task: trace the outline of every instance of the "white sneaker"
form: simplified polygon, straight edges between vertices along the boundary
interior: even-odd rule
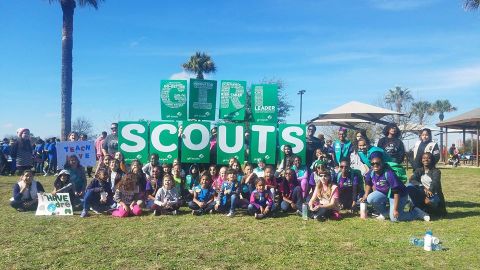
[[[230,212],[225,216],[230,217],[234,217],[235,213],[234,215],[234,212]]]
[[[385,220],[385,217],[381,214],[380,214],[375,218],[378,220],[383,220],[381,221]]]
[[[416,212],[417,216],[421,218],[423,217],[423,220],[428,222],[429,220],[430,222],[430,217],[426,212],[419,208],[418,207],[414,207],[413,210],[414,211]]]
[[[256,212],[255,217],[257,219],[261,219],[265,216],[262,214],[257,214]]]

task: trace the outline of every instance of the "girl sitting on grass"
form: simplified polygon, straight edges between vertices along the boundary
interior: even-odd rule
[[[193,200],[188,203],[189,208],[192,209],[192,215],[201,215],[205,213],[208,213],[212,211],[215,205],[214,197],[215,191],[211,186],[211,178],[209,174],[203,174],[200,179],[200,184],[196,186],[193,190],[194,191],[193,196]]]
[[[38,204],[38,197],[37,193],[43,193],[44,189],[40,182],[39,182],[34,179],[33,172],[29,170],[24,170],[19,182],[14,185],[13,190],[13,196],[10,200],[10,205],[18,211],[20,212],[27,211],[36,211]]]
[[[131,215],[139,216],[142,212],[140,205],[143,203],[140,201],[135,201],[135,186],[136,182],[134,174],[128,173],[122,177],[121,181],[117,184],[116,189],[114,196],[114,200],[117,204],[118,208],[112,212],[112,216],[117,217],[127,217]]]
[[[240,204],[242,208],[247,207],[249,203],[250,199],[250,196],[252,192],[255,188],[255,181],[257,177],[253,172],[253,167],[251,164],[247,163],[244,167],[244,173],[241,179],[240,184],[241,188],[240,199]]]
[[[382,152],[375,151],[370,154],[369,158],[372,169],[366,174],[365,183],[365,194],[361,200],[362,201],[373,205],[376,211],[381,214],[376,219],[383,220],[389,216],[391,221],[409,221],[418,218],[426,221],[430,221],[430,216],[417,207],[412,208],[409,212],[404,212],[404,208],[408,200],[408,192],[403,182],[399,181],[396,175],[384,162],[384,157]],[[387,201],[389,204],[389,211],[387,208]]]
[[[216,210],[221,211],[219,212],[224,212],[228,211],[227,217],[233,217],[235,214],[235,210],[237,207],[239,197],[240,189],[239,184],[237,181],[237,175],[234,169],[228,169],[226,173],[227,177],[227,181],[223,182],[219,195],[219,202],[221,203],[216,205]]]
[[[282,181],[279,186],[279,191],[281,195],[281,199],[280,207],[283,212],[295,211],[301,215],[301,211],[300,210],[302,206],[303,200],[302,194],[302,190],[296,178],[295,172],[291,169],[287,168],[284,172],[284,176],[281,177]]]
[[[276,179],[274,170],[272,166],[269,165],[264,169],[265,188],[270,191],[274,199],[276,197],[277,193],[278,184]]]
[[[155,166],[152,170],[152,174],[149,180],[147,180],[146,187],[145,186],[146,203],[146,207],[150,209],[154,210],[154,203],[157,192],[162,186],[161,172],[161,168],[159,166]],[[166,174],[164,175],[168,175],[170,174]]]
[[[250,203],[248,206],[248,213],[255,216],[255,218],[259,219],[263,218],[267,215],[274,210],[274,202],[273,197],[270,191],[265,189],[265,180],[262,176],[256,180],[255,184],[256,188],[251,194],[250,199]]]
[[[99,212],[103,210],[106,210],[114,203],[113,198],[113,193],[111,189],[111,184],[109,180],[108,171],[105,169],[99,169],[96,174],[94,178],[87,187],[83,203],[83,210],[80,217],[87,217],[90,208],[95,212]]]
[[[72,205],[76,208],[81,207],[80,202],[84,195],[87,184],[85,169],[80,163],[80,161],[76,155],[72,155],[67,157],[67,161],[65,165],[64,164],[64,169],[69,172],[70,177],[70,181],[73,185],[74,197],[70,198]]]
[[[156,192],[154,204],[152,208],[154,211],[154,215],[160,215],[169,214],[176,215],[178,210],[181,205],[180,201],[180,197],[174,185],[173,177],[167,173],[163,178],[163,186]]]
[[[312,213],[311,217],[319,221],[324,221],[328,218],[339,220],[341,217],[339,211],[339,205],[338,200],[339,196],[338,187],[332,183],[331,179],[331,175],[329,171],[324,170],[320,170],[316,172],[320,179],[316,185],[315,189],[310,200],[308,204],[309,209]]]
[[[100,169],[104,169],[108,171],[107,172],[109,171],[110,162],[112,158],[108,155],[104,157],[101,163],[100,162],[96,168],[95,175],[97,174]]]
[[[429,152],[425,152],[422,157],[422,161],[423,167],[417,169],[411,177],[410,182],[407,186],[408,193],[412,201],[414,206],[419,208],[431,215],[444,216],[447,214],[444,195],[443,196],[441,181],[441,171],[435,167],[435,160],[433,154]]]
[[[175,187],[179,193],[182,198],[182,202],[183,200],[185,195],[188,195],[184,193],[185,185],[185,179],[182,175],[181,173],[182,171],[181,165],[179,164],[177,164],[172,167],[172,174],[174,182]]]
[[[192,164],[189,169],[189,173],[186,177],[185,182],[185,201],[191,201],[193,197],[193,188],[197,186],[199,183],[200,174],[199,173],[199,168],[197,164]]]

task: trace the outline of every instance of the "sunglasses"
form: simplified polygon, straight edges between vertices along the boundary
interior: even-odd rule
[[[372,162],[371,165],[374,166],[379,166],[383,163],[377,162]]]

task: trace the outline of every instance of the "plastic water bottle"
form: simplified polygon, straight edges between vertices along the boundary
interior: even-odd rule
[[[415,246],[423,247],[424,245],[424,239],[413,237],[410,238],[410,243]]]
[[[427,251],[432,251],[432,231],[430,230],[428,230],[425,235],[424,238],[424,250]]]
[[[432,250],[435,251],[439,251],[443,250],[443,248],[441,244],[433,244],[432,246]]]
[[[308,220],[308,207],[307,203],[303,203],[302,208],[302,216],[303,220]]]
[[[366,204],[365,202],[361,202],[360,205],[360,218],[365,219],[368,217],[367,214],[367,209]]]

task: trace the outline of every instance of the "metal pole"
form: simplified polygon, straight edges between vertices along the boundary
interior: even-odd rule
[[[302,108],[303,98],[303,94],[307,91],[305,90],[300,90],[297,94],[301,95],[300,96],[300,118],[299,122],[301,125],[302,121]]]

